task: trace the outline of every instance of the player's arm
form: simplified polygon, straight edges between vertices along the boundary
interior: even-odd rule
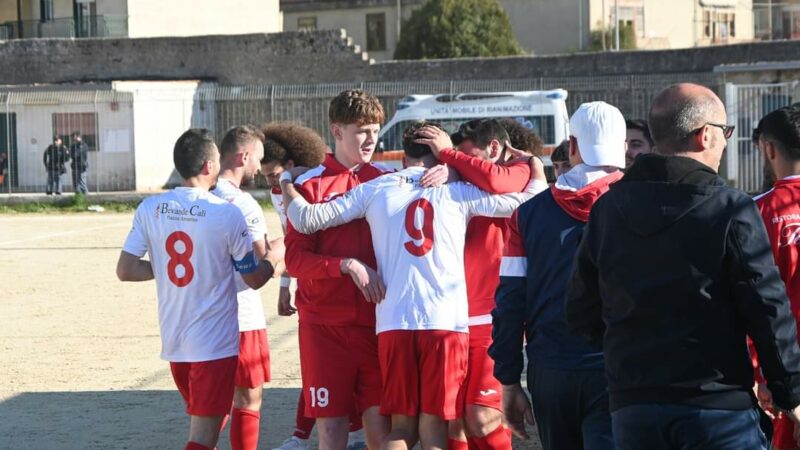
[[[749,198],[738,209],[729,230],[727,246],[731,271],[731,289],[739,314],[745,321],[747,334],[751,337],[757,351],[760,365],[775,404],[788,411],[794,420],[800,420],[800,364],[800,349],[797,344],[796,321],[790,309],[790,304],[770,247],[768,235],[761,217]]]
[[[308,234],[347,223],[351,221],[365,216],[369,200],[374,192],[374,182],[359,185],[342,195],[328,202],[311,204],[299,193],[292,183],[289,172],[284,172],[285,177],[281,176],[281,182],[284,200],[288,206],[286,207],[288,220],[297,232]]]
[[[230,204],[230,222],[227,228],[229,230],[226,235],[228,250],[235,269],[239,272],[246,284],[253,289],[258,289],[276,274],[277,269],[284,258],[285,252],[282,241],[278,240],[270,242],[263,259],[256,256],[250,231],[246,220],[240,209]]]
[[[132,227],[125,241],[117,263],[116,272],[117,276],[120,281],[145,281],[154,279],[154,275],[150,261],[142,259],[148,250],[147,241],[144,223],[142,219],[143,211],[143,203],[135,211]]]
[[[494,194],[517,193],[525,189],[531,177],[531,166],[523,161],[507,164],[497,164],[475,157],[470,156],[450,148],[441,150],[439,154],[439,160],[458,172],[465,180],[485,191]]]
[[[520,205],[535,195],[547,189],[548,187],[544,173],[544,168],[542,162],[537,158],[533,158],[529,161],[533,176],[528,182],[523,192],[517,193],[509,193],[501,195],[491,195],[478,189],[474,186],[470,186],[465,189],[465,196],[468,213],[472,216],[503,217],[510,217]]]
[[[154,274],[150,262],[127,252],[123,250],[120,254],[116,269],[117,278],[121,281],[146,281],[154,279]]]
[[[523,342],[525,333],[527,276],[527,259],[523,240],[519,230],[519,216],[516,212],[509,222],[509,240],[504,249],[500,272],[500,281],[495,295],[496,305],[492,313],[492,343],[489,349],[489,354],[495,361],[494,376],[503,386],[503,409],[509,425],[513,432],[523,439],[528,437],[525,427],[525,422],[533,424],[531,405],[519,381],[524,368]]]
[[[602,306],[599,294],[599,278],[598,271],[595,261],[592,243],[594,234],[591,217],[597,209],[595,207],[590,214],[590,219],[584,229],[584,234],[578,247],[570,281],[567,286],[567,291],[565,299],[566,322],[571,332],[584,337],[594,345],[601,345],[606,326],[602,320],[601,311]]]

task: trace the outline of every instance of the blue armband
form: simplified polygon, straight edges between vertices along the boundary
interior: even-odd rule
[[[259,263],[255,256],[254,252],[250,251],[244,256],[242,260],[237,261],[233,259],[234,266],[237,271],[242,274],[247,274],[255,271],[259,265]]]

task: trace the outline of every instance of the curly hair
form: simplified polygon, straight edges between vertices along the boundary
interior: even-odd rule
[[[290,159],[295,166],[312,167],[320,165],[323,161],[328,148],[325,142],[315,130],[295,123],[283,122],[275,122],[263,125],[261,131],[264,135],[264,157],[261,161],[262,164],[278,161],[284,166]]]
[[[350,124],[354,123],[360,126],[371,124],[382,124],[385,120],[385,115],[383,107],[377,97],[365,91],[357,89],[343,91],[331,100],[329,108],[329,119],[330,123]]]
[[[505,129],[508,134],[511,145],[515,148],[529,153],[535,156],[542,156],[544,145],[542,139],[535,133],[513,118],[504,118],[498,120]]]
[[[414,142],[418,137],[417,132],[424,127],[428,126],[442,129],[441,125],[437,122],[421,121],[410,124],[404,131],[402,138],[403,148],[406,155],[412,158],[418,159],[432,153],[432,151],[428,145]]]

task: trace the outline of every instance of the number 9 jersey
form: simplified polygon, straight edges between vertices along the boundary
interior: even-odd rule
[[[162,341],[161,359],[173,362],[201,362],[239,355],[239,334],[237,312],[237,290],[234,276],[236,270],[243,273],[253,272],[258,265],[253,253],[252,244],[245,219],[237,207],[200,188],[178,187],[169,192],[145,199],[136,210],[132,228],[123,246],[123,251],[137,257],[149,254],[157,288],[159,321]]]

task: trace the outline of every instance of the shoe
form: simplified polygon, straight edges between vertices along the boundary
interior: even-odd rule
[[[362,430],[348,433],[348,439],[347,450],[364,450],[368,448],[365,441],[363,429]]]
[[[300,439],[295,436],[291,436],[291,437],[285,440],[282,445],[276,448],[271,450],[307,450],[308,447],[307,440]]]

